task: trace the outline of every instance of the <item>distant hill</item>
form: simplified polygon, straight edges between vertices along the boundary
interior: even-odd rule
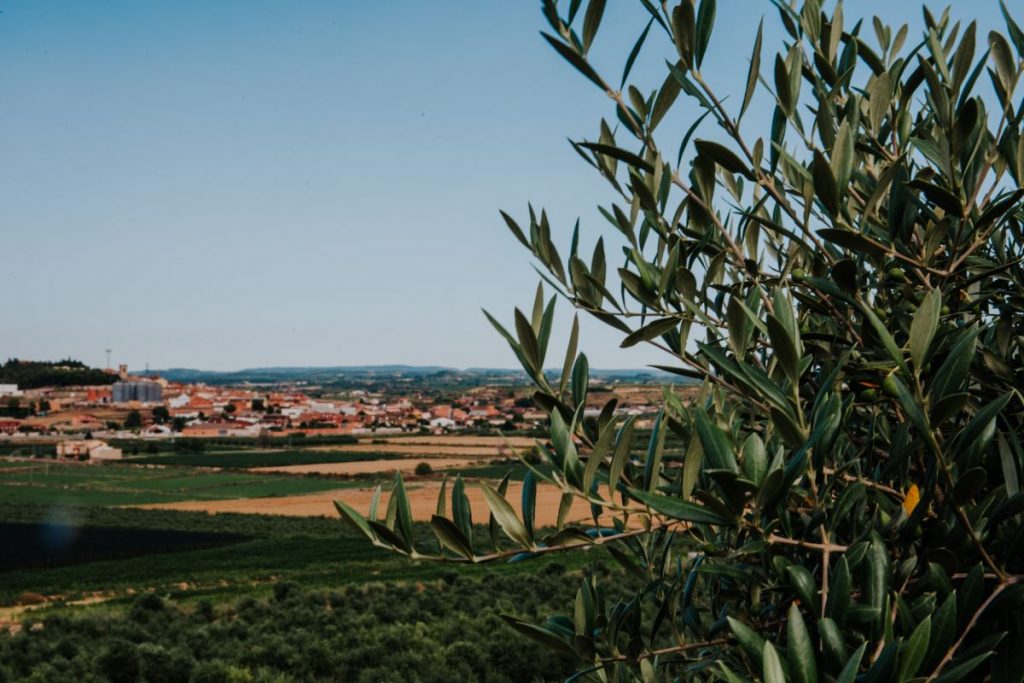
[[[185,368],[171,368],[163,370],[150,370],[148,374],[157,374],[174,382],[220,384],[306,382],[316,384],[374,383],[383,381],[416,383],[427,381],[458,384],[482,384],[493,383],[504,384],[527,383],[526,375],[520,370],[504,368],[472,368],[462,369],[439,366],[417,366],[398,364],[387,365],[286,367],[247,368],[234,371],[213,371]],[[591,369],[591,377],[598,381],[609,382],[664,383],[671,380],[677,383],[685,379],[652,369]],[[557,376],[560,370],[548,370],[549,374]]]
[[[69,359],[57,361],[34,361],[15,359],[8,359],[0,368],[0,384],[16,384],[22,389],[30,389],[51,386],[103,385],[115,382],[119,377],[99,369],[89,367],[80,361]]]

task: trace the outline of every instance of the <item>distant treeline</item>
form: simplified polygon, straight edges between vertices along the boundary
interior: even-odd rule
[[[106,372],[100,369],[90,368],[80,361],[69,359],[57,361],[29,361],[17,359],[8,359],[0,368],[0,384],[17,384],[21,390],[50,386],[60,387],[82,385],[100,385],[111,384],[117,380],[117,376]]]

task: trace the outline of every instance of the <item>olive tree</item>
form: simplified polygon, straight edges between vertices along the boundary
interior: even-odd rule
[[[643,582],[628,599],[610,601],[608,587],[590,575],[582,582],[570,614],[540,624],[509,622],[535,640],[579,657],[581,675],[596,680],[759,680],[769,681],[1024,680],[1024,494],[1020,491],[1024,429],[1024,209],[1024,101],[1016,95],[1024,68],[1024,34],[1004,6],[1005,31],[979,35],[976,25],[924,10],[924,31],[845,19],[842,5],[774,3],[786,38],[773,55],[759,28],[739,97],[725,99],[701,70],[715,24],[715,0],[636,3],[647,22],[618,80],[600,72],[587,56],[600,29],[605,1],[545,2],[546,40],[578,74],[609,95],[613,115],[573,148],[608,183],[608,202],[599,209],[613,231],[574,232],[566,258],[558,252],[546,212],[503,218],[556,295],[515,314],[508,327],[491,318],[536,386],[535,403],[550,414],[550,440],[538,446],[551,469],[532,468],[518,502],[506,500],[506,484],[485,487],[492,541],[485,549],[474,538],[470,508],[461,479],[441,495],[431,524],[438,547],[417,547],[401,478],[396,480],[384,516],[337,507],[375,543],[413,556],[479,563],[600,547]],[[670,389],[650,429],[648,447],[634,451],[635,418],[622,419],[613,400],[587,421],[588,367],[574,323],[561,374],[544,372],[557,297],[621,332],[623,347],[651,344],[665,353],[664,370],[700,381],[697,399],[685,403]],[[540,530],[534,522],[535,490],[541,479],[563,491],[563,512],[577,498],[592,505],[594,521]],[[662,83],[651,91],[631,84],[631,68],[639,51],[659,49],[666,58]],[[669,113],[692,123],[682,138],[658,134]],[[745,119],[758,92],[774,112],[762,122]],[[665,453],[668,433],[684,440],[685,453]],[[605,237],[623,245],[610,268]]]

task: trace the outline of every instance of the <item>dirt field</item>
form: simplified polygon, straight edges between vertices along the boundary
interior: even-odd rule
[[[271,498],[225,500],[219,501],[196,501],[138,506],[149,509],[168,509],[197,511],[300,516],[338,516],[332,501],[339,499],[363,513],[367,512],[373,495],[373,489],[341,489],[317,494]],[[417,521],[428,521],[436,509],[439,481],[407,490],[413,517]],[[536,526],[552,526],[556,523],[561,493],[552,486],[540,486],[537,492]],[[466,491],[472,507],[474,521],[486,522],[489,512],[481,488],[469,483]],[[590,507],[585,503],[576,499],[568,517],[569,522],[590,518]],[[506,496],[518,513],[521,494],[521,483],[511,483]],[[386,510],[387,492],[382,497],[379,510]]]
[[[412,472],[421,462],[428,462],[433,469],[463,468],[475,465],[485,465],[489,463],[487,459],[473,458],[461,458],[434,457],[430,458],[415,458],[349,462],[351,463],[327,463],[251,468],[247,471],[255,473],[271,472],[295,474],[307,474],[312,473],[353,475],[358,474],[404,472]]]

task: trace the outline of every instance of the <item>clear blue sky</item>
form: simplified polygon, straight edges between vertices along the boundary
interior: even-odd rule
[[[500,207],[523,217],[528,200],[550,209],[562,245],[579,215],[588,248],[602,224],[594,205],[608,199],[602,185],[569,147],[565,138],[595,137],[600,116],[610,116],[609,100],[573,72],[542,41],[539,2],[519,0],[450,0],[375,2],[368,0],[103,0],[7,0],[0,15],[0,265],[4,286],[0,356],[45,359],[73,356],[99,366],[110,346],[115,362],[224,369],[269,365],[402,363],[511,367],[515,360],[481,315],[480,306],[509,321],[512,306],[529,304],[536,281],[528,255],[506,231],[497,212]],[[711,79],[742,84],[758,18],[767,14],[766,47],[774,47],[778,24],[767,0],[719,0],[719,23],[706,64]],[[645,20],[637,2],[612,0],[595,48],[600,63],[619,66]],[[618,351],[617,336],[585,324],[583,346],[596,367],[639,367],[660,357],[644,350]],[[880,14],[891,22],[921,23],[916,2],[860,0],[847,4],[846,16]],[[953,1],[954,13],[990,27],[999,13],[996,0]],[[655,73],[668,52],[661,37],[650,42],[637,73]],[[680,109],[671,125],[682,125],[690,116]],[[553,340],[555,363],[563,337]]]

